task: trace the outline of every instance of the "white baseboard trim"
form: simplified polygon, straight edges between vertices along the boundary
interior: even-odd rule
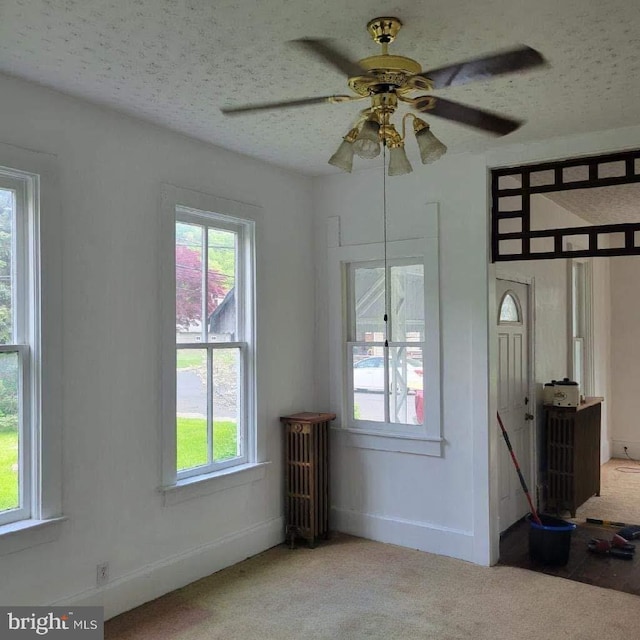
[[[640,442],[634,441],[612,440],[612,448],[611,455],[612,457],[626,459],[627,457],[624,451],[624,447],[626,446],[628,450],[628,455],[635,460],[640,460]]]
[[[278,517],[263,522],[205,545],[151,564],[117,578],[103,587],[90,589],[52,603],[51,606],[78,606],[95,605],[104,607],[105,620],[122,613],[241,561],[247,558],[279,544],[284,541],[284,518]]]
[[[397,545],[474,562],[473,534],[471,532],[447,528],[427,523],[392,518],[337,508],[332,508],[332,528],[345,533],[378,541]]]

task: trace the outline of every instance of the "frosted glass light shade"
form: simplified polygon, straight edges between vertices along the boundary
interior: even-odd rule
[[[433,134],[428,126],[415,133],[419,149],[422,163],[425,164],[432,162],[440,158],[447,151],[447,147]]]
[[[365,159],[369,159],[377,157],[380,153],[381,148],[378,135],[380,124],[371,120],[364,121],[364,123],[356,140],[353,144],[353,150],[358,156]]]
[[[388,176],[394,176],[406,174],[412,172],[412,167],[407,157],[403,146],[389,148],[389,159]]]
[[[328,163],[341,169],[346,172],[351,173],[353,162],[354,149],[353,146],[355,144],[344,139],[335,153],[331,157],[328,162]]]

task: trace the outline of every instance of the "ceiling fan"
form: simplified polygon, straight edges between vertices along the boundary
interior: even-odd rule
[[[419,63],[408,57],[388,54],[388,45],[394,41],[403,23],[396,17],[378,17],[367,23],[367,29],[373,40],[381,46],[381,53],[355,62],[348,59],[327,40],[305,39],[291,41],[348,76],[348,84],[355,95],[335,95],[223,108],[222,113],[229,115],[238,115],[264,110],[292,108],[324,103],[344,103],[368,99],[370,104],[360,115],[329,162],[346,171],[351,171],[353,154],[366,158],[376,157],[380,152],[380,142],[390,150],[389,175],[398,175],[412,171],[404,150],[405,124],[408,117],[413,118],[413,126],[423,163],[431,162],[446,152],[446,147],[434,136],[426,122],[408,111],[402,119],[402,133],[389,121],[401,102],[416,111],[433,115],[479,129],[495,135],[507,135],[522,125],[522,121],[431,95],[411,95],[418,91],[432,91],[544,65],[546,61],[538,51],[526,46],[522,46],[423,72]]]

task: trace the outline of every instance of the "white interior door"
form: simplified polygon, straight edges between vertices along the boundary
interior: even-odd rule
[[[498,309],[498,409],[523,474],[530,491],[532,487],[533,405],[529,396],[529,378],[528,285],[512,281],[499,279],[495,282]],[[499,456],[499,531],[503,531],[529,512],[529,507],[505,442],[500,435]]]

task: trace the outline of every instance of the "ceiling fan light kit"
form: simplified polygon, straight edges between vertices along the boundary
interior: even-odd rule
[[[330,164],[339,168],[348,173],[352,173],[354,151],[353,146],[353,142],[349,140],[345,137],[336,152],[331,157],[328,162]]]
[[[361,126],[358,136],[353,145],[354,152],[360,157],[364,159],[371,159],[377,157],[380,153],[381,148],[380,143],[380,124],[374,119],[367,119]]]
[[[414,131],[419,149],[422,163],[426,164],[437,160],[446,153],[447,148],[431,131],[429,125],[420,126],[421,120],[417,118],[414,121]]]
[[[389,156],[388,175],[391,176],[401,175],[411,173],[413,169],[407,157],[403,144],[393,147],[391,147],[389,151]]]
[[[402,133],[398,132],[391,120],[401,102],[419,113],[429,112],[436,116],[497,135],[507,135],[522,125],[522,121],[431,95],[411,96],[415,91],[430,91],[546,65],[543,56],[531,47],[523,46],[423,72],[421,65],[409,57],[388,54],[388,46],[393,43],[403,23],[396,17],[378,17],[367,23],[367,29],[373,40],[381,46],[381,53],[355,62],[346,57],[326,40],[303,39],[292,42],[348,76],[348,85],[356,95],[333,95],[278,102],[249,105],[221,109],[224,114],[233,115],[262,110],[290,108],[324,103],[341,104],[368,99],[371,105],[362,111],[353,127],[344,138],[338,149],[329,160],[329,164],[348,172],[352,170],[354,154],[365,159],[377,158],[383,145],[389,149],[389,176],[412,172],[405,150],[405,123],[407,117],[413,117],[413,128],[423,165],[435,161],[447,152],[447,147],[433,134],[428,123],[409,112],[402,118]]]

